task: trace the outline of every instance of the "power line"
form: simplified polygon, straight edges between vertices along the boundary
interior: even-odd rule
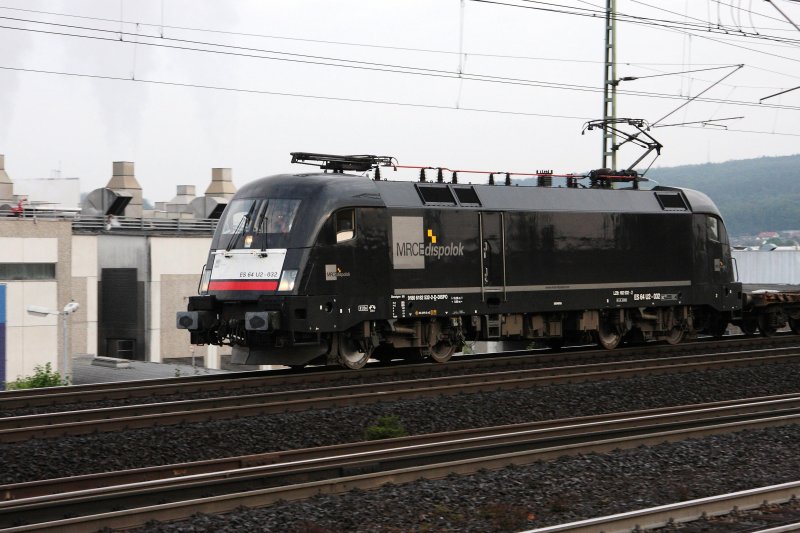
[[[54,71],[4,66],[0,65],[0,70],[94,79],[187,88],[262,95],[289,97],[327,101],[338,101],[353,103],[395,106],[402,107],[454,111],[463,111],[492,114],[576,120],[583,121],[590,120],[591,117],[493,109],[448,106],[444,105],[350,98],[308,94],[240,88],[145,79],[141,78],[134,79],[122,77],[59,71]],[[722,131],[769,135],[800,137],[800,133],[734,129],[721,130]],[[685,125],[680,127],[692,128],[696,126]]]
[[[724,83],[719,85],[722,86],[741,89],[755,89],[759,90],[766,89],[780,89],[784,87],[757,85],[734,84]],[[761,68],[748,65],[748,68],[783,75],[800,80],[800,76],[794,76],[776,71]],[[672,74],[659,69],[642,66],[638,66],[638,68],[645,70],[659,73],[658,76]],[[706,83],[711,83],[713,82],[705,78],[702,78],[690,76],[684,76],[688,79],[694,81],[700,81]],[[639,80],[655,76],[632,76]],[[679,75],[683,77],[682,73],[677,75]],[[696,69],[699,70],[706,70],[704,69]]]
[[[718,2],[738,10],[757,15],[767,19],[779,22],[783,22],[782,20],[762,13],[758,13],[751,10],[723,2]],[[630,2],[638,4],[658,10],[681,16],[681,14],[661,7],[648,4],[640,0],[629,0]],[[711,24],[711,21],[701,21],[703,20],[695,17],[688,17],[696,20],[710,24]],[[778,28],[765,28],[771,31],[784,31]]]
[[[119,23],[135,26],[155,28],[164,28],[183,31],[192,31],[234,36],[250,37],[320,44],[329,44],[352,47],[381,49],[445,55],[458,55],[459,51],[426,48],[406,47],[346,41],[315,39],[256,33],[240,32],[208,28],[168,25],[129,20],[111,19],[107,18],[48,11],[0,6],[0,9],[6,10],[96,21],[100,22]],[[581,63],[603,63],[602,61],[571,58],[563,58],[491,53],[486,52],[464,51],[463,54],[468,56],[519,60],[568,62]],[[641,62],[627,62],[628,65],[679,65],[679,63]],[[162,33],[159,38],[166,38]],[[712,66],[717,64],[702,64]]]
[[[0,29],[6,29],[111,42],[123,42],[129,44],[242,57],[323,66],[399,74],[407,74],[445,79],[461,79],[489,83],[566,90],[582,92],[602,92],[602,88],[593,86],[496,76],[474,73],[461,73],[445,70],[349,60],[316,56],[298,55],[306,59],[266,56],[246,53],[173,45],[160,42],[149,42],[138,40],[138,38],[148,38],[160,40],[160,38],[110,30],[87,28],[78,28],[107,33],[136,36],[138,41],[126,41],[114,38],[0,25]],[[688,100],[687,96],[626,89],[618,90],[619,94],[650,98]],[[764,107],[775,107],[788,110],[800,110],[799,106],[781,106],[777,104],[758,105],[752,102],[706,98],[702,98],[695,101],[734,105]],[[163,38],[168,40],[255,51],[269,54],[275,52],[267,50],[169,38]],[[346,64],[312,60],[319,59],[344,62]],[[54,23],[42,23],[40,24],[62,26]]]
[[[502,110],[494,109],[459,107],[442,105],[352,98],[286,92],[208,85],[139,78],[130,78],[115,76],[80,73],[4,66],[0,65],[0,69],[4,70],[31,73],[44,74],[115,81],[119,81],[158,85],[222,91],[277,96],[293,97],[309,99],[386,105],[444,110],[467,111],[508,115],[532,116],[548,118],[571,119],[585,121],[590,117]]]
[[[217,47],[247,50],[340,62],[334,63],[248,54],[173,45],[161,43],[121,41],[136,45],[156,46],[191,51],[238,56],[261,59],[287,61],[334,67],[354,68],[384,72],[421,75],[452,79],[461,78],[476,81],[587,92],[600,92],[601,88],[588,86],[476,74],[461,74],[449,71],[351,60],[289,53],[181,39],[165,38],[165,39]],[[6,26],[0,26],[1,28],[107,41],[120,42],[116,37],[112,39],[102,37]],[[7,17],[0,17],[18,21],[66,27],[78,29],[123,35],[134,35],[126,32],[52,23]],[[619,92],[633,96],[687,100],[688,97],[660,93],[626,90]],[[696,101],[745,106],[757,106],[757,104],[750,102],[721,99],[701,98]],[[780,109],[797,110],[795,106],[775,106]],[[151,36],[136,34],[137,38],[159,39]]]
[[[438,54],[457,55],[456,51],[394,46],[331,40],[313,39],[245,32],[236,32],[218,29],[158,24],[141,21],[136,21],[79,15],[49,11],[0,6],[0,9],[105,22],[155,28],[165,28],[183,31],[191,31],[230,35],[322,44],[331,44],[345,46],[384,49]],[[474,52],[465,52],[469,55],[481,57],[489,57],[530,60],[550,60],[547,58]],[[620,18],[631,17],[645,21],[649,20],[680,25],[681,21],[671,21],[624,14],[619,14]],[[743,33],[739,28],[719,26],[720,33],[733,37],[737,37],[736,33]],[[745,37],[764,38],[772,40],[784,40],[780,37],[746,33],[738,37]],[[555,6],[559,6],[564,9],[581,9],[559,4],[554,4],[529,0],[520,0]],[[551,59],[553,60],[583,62],[596,62],[587,60],[567,59]],[[596,15],[601,13],[599,6],[594,10],[586,10]],[[700,29],[707,32],[709,26],[704,24]],[[502,4],[514,7],[528,7],[512,4]],[[559,11],[568,14],[582,14],[568,11]]]
[[[468,74],[451,71],[365,62],[353,62],[356,64],[347,64],[329,63],[304,59],[295,59],[206,49],[140,41],[121,41],[117,38],[75,34],[28,28],[20,28],[0,25],[0,29],[10,29],[14,30],[90,39],[116,43],[123,42],[130,44],[234,56],[256,59],[272,60],[305,64],[362,70],[443,78],[448,79],[457,79],[461,78],[473,81],[544,88],[561,89],[585,92],[601,92],[602,88],[573,84],[475,74]],[[644,95],[662,98],[670,98],[685,99],[685,97],[677,97],[672,95],[626,90],[624,94]],[[120,33],[109,30],[100,30],[105,32]]]
[[[720,25],[716,27],[705,23],[695,23],[645,17],[617,12],[615,18],[622,22],[666,28],[681,29],[688,31],[699,31],[708,33],[732,35],[760,40],[765,40],[796,45],[800,43],[798,39],[746,32],[738,28]],[[605,16],[604,12],[598,9],[594,10],[544,2],[536,0],[517,0],[526,3],[540,4],[548,7],[522,5],[499,0],[470,0],[472,2],[527,9],[586,17],[598,19]]]
[[[148,84],[245,93],[292,97],[311,99],[400,106],[446,110],[460,110],[487,113],[581,120],[582,121],[591,120],[592,117],[502,110],[481,108],[458,107],[442,105],[352,98],[252,89],[167,81],[161,80],[104,75],[14,67],[0,65],[0,70],[45,74],[116,81],[124,81]],[[745,105],[765,109],[770,108],[800,111],[800,107],[770,104],[759,104],[748,102],[724,101],[709,99],[710,103],[728,103],[732,105]],[[694,101],[707,101],[699,98]]]

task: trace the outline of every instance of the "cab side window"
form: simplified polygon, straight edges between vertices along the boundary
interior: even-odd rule
[[[353,239],[355,236],[355,209],[344,209],[335,213],[335,218],[334,222],[336,238],[337,243]]]
[[[714,241],[720,242],[719,228],[718,221],[715,217],[707,216],[706,218],[708,238]]]

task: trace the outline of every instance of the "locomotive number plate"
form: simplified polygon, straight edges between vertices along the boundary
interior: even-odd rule
[[[227,251],[221,250],[213,252],[214,257],[211,280],[253,279],[266,280],[278,279],[282,271],[287,249],[268,249],[265,253],[258,250],[235,250]]]

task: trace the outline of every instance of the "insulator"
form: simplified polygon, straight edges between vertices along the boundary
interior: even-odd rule
[[[494,185],[494,173],[491,173],[489,176],[489,185]]]
[[[437,182],[439,183],[443,183],[443,173],[442,168],[440,168],[438,169],[437,178]]]
[[[380,181],[381,179],[380,171],[380,167],[375,167],[375,171],[374,178],[375,181]]]
[[[451,183],[456,184],[458,183],[458,179],[457,172],[454,171],[452,175]]]
[[[422,182],[426,182],[426,180],[425,169],[420,169],[420,174],[419,181]]]
[[[505,173],[505,184],[506,186],[510,186],[511,184],[511,180],[510,173]]]

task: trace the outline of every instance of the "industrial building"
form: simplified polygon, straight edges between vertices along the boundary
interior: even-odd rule
[[[0,383],[33,374],[34,368],[51,362],[52,368],[70,374],[70,360],[77,353],[158,362],[168,358],[195,356],[210,368],[220,368],[220,357],[226,353],[216,347],[195,347],[189,344],[189,335],[175,328],[175,313],[186,308],[187,297],[194,295],[218,216],[235,192],[230,168],[213,168],[211,181],[203,196],[195,197],[195,186],[180,185],[172,202],[157,202],[154,209],[145,209],[132,162],[114,162],[107,187],[90,192],[83,201],[38,204],[36,200],[14,193],[14,184],[5,169],[5,158],[0,154],[0,304],[5,320],[0,320]],[[71,301],[78,304],[77,310],[66,316],[62,312]]]

